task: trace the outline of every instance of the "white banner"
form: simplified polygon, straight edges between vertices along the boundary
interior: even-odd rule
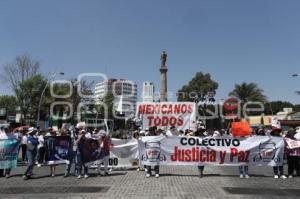
[[[191,102],[163,102],[159,103],[139,103],[137,106],[137,112],[136,117],[142,120],[142,125],[143,129],[155,126],[159,128],[165,129],[168,127],[175,126],[179,130],[191,129],[196,130],[197,125],[196,124],[196,104]]]
[[[114,139],[113,137],[112,142],[112,148],[111,146],[109,165],[113,167],[125,167],[138,166],[139,162],[138,157],[138,141],[135,139]]]
[[[294,140],[287,138],[285,138],[285,140],[287,144],[287,148],[290,149],[300,148],[300,141]]]
[[[142,164],[154,166],[155,165],[207,165],[228,166],[251,165],[266,165],[270,166],[283,165],[284,141],[282,137],[255,136],[242,138],[229,137],[206,137],[202,138],[196,137],[179,137],[173,136],[169,137],[161,136],[151,136],[145,137],[138,141],[139,149],[139,157]]]
[[[110,154],[109,161],[109,165],[107,166],[115,168],[122,167],[126,168],[139,165],[138,150],[138,141],[135,139],[118,139],[112,138]],[[92,168],[97,168],[100,161],[98,161],[89,166]]]

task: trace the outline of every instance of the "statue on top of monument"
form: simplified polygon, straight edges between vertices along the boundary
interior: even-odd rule
[[[161,63],[161,67],[166,67],[166,65],[167,55],[165,51],[164,50],[162,54],[161,55],[161,59],[160,57]]]

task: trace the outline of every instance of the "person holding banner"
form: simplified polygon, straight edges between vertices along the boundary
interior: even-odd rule
[[[54,130],[52,130],[49,135],[45,141],[45,145],[47,149],[46,154],[47,160],[50,165],[50,176],[53,177],[55,176],[56,165],[55,164],[51,164],[49,162],[51,161],[55,161],[55,141],[56,131]]]
[[[196,132],[195,131],[194,136],[201,138],[203,138],[206,136],[204,135],[205,129],[201,128],[198,128]],[[198,166],[199,176],[201,178],[203,178],[204,166],[205,165],[200,165]]]
[[[274,174],[274,178],[277,179],[280,177],[280,178],[284,179],[288,178],[284,175],[284,169],[283,165],[279,166],[274,166],[273,169]],[[281,129],[279,128],[274,128],[270,134],[272,136],[277,137],[281,137]]]
[[[28,129],[27,145],[27,149],[26,153],[28,162],[27,164],[27,168],[23,176],[23,179],[26,180],[30,178],[33,174],[34,163],[37,152],[37,147],[39,143],[38,140],[35,135],[37,133],[37,129],[33,127],[32,127]]]
[[[69,156],[68,158],[69,162],[70,163],[65,165],[65,170],[64,177],[68,177],[70,174],[71,167],[73,162],[76,157],[77,146],[75,144],[75,140],[79,139],[78,138],[78,135],[74,127],[72,127],[67,131],[68,133],[64,136],[69,136],[71,139],[71,144],[69,150]],[[74,174],[75,176],[77,172],[77,171],[75,165]]]
[[[8,126],[4,126],[6,127],[1,127],[0,132],[0,140],[16,139],[16,140],[20,141],[20,140],[12,131],[13,129]],[[10,176],[11,170],[11,168],[8,168],[4,169],[0,169],[0,175],[1,177],[4,176],[7,178],[11,177]]]
[[[88,167],[84,165],[83,159],[81,151],[83,150],[85,138],[85,130],[83,129],[79,131],[79,135],[77,140],[75,142],[76,147],[77,145],[76,158],[76,165],[78,174],[77,178],[79,179],[82,178],[82,166],[84,170],[84,178],[88,178]]]
[[[110,155],[111,138],[110,140],[110,138],[104,130],[100,130],[99,134],[100,134],[99,144],[100,146],[100,157],[103,157],[101,161],[98,165],[98,169],[100,177],[102,174],[100,172],[101,165],[103,162],[104,168],[104,175],[109,175],[108,171],[108,167]]]
[[[299,170],[300,172],[299,160],[300,162],[300,148],[293,148],[291,149],[287,147],[287,149],[286,147],[287,152],[287,156],[288,172],[288,176],[289,178],[293,178],[294,173],[296,170],[296,175],[298,176],[300,175]],[[285,138],[291,139],[292,140],[296,140],[294,136],[295,136],[296,133],[294,129],[290,128]],[[288,146],[288,144],[286,143],[285,142],[286,146]],[[285,141],[287,142],[287,140]]]
[[[161,134],[159,133],[161,132],[157,131],[157,127],[155,126],[151,127],[150,126],[148,136],[158,136]],[[146,178],[149,178],[151,175],[151,169],[152,169],[150,165],[146,165]],[[158,178],[159,178],[159,165],[158,163],[155,167],[154,165],[155,177]]]
[[[145,131],[141,130],[139,133],[138,131],[133,134],[133,138],[137,140],[138,140],[145,136]],[[145,172],[147,170],[146,167],[146,165],[143,166],[139,160],[138,163],[139,164],[137,170],[137,171],[141,171],[142,168],[144,168]]]

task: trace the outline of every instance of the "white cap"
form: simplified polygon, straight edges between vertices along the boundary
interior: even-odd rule
[[[78,124],[77,122],[76,128],[82,128],[80,127],[84,128],[86,126],[85,122],[79,122]]]
[[[107,132],[104,130],[100,130],[99,132],[100,136],[107,135]]]

